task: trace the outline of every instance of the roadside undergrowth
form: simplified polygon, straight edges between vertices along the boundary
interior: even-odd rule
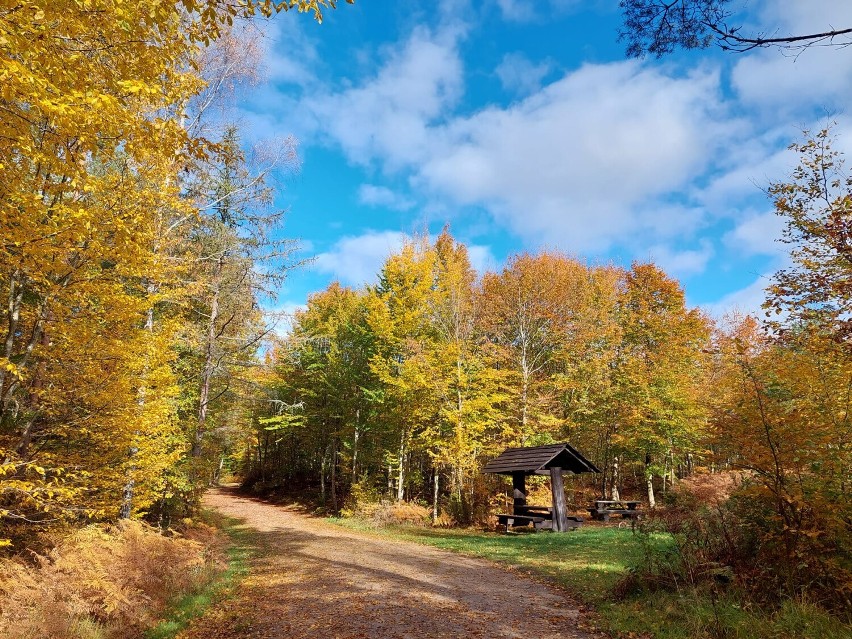
[[[227,565],[202,587],[173,600],[164,613],[160,622],[143,634],[145,639],[173,639],[195,619],[202,616],[213,604],[228,597],[249,571],[249,561],[256,551],[253,547],[249,530],[241,526],[237,520],[223,516],[211,510],[205,510],[202,514],[202,520],[227,534],[227,544],[224,550]]]
[[[36,636],[57,639],[131,639],[142,636],[161,616],[170,604],[185,593],[201,591],[225,569],[223,536],[211,524],[195,523],[185,526],[181,533],[170,531],[165,534],[140,522],[124,521],[114,525],[92,525],[76,531],[45,554],[5,559],[0,562],[0,635],[6,639],[31,639]]]

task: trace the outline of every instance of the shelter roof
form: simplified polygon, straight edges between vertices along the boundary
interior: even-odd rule
[[[549,474],[549,468],[558,467],[567,472],[576,473],[601,471],[568,443],[557,443],[548,445],[507,449],[496,458],[486,464],[483,473],[510,474],[522,472],[528,475],[533,474]]]

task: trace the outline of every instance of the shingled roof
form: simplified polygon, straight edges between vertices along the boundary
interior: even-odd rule
[[[548,470],[552,467],[559,467],[565,471],[574,473],[591,472],[601,472],[598,468],[575,449],[568,442],[541,446],[517,448],[509,448],[492,461],[488,462],[482,472],[486,473],[505,474],[510,475],[517,472],[523,472],[527,474],[548,474]]]

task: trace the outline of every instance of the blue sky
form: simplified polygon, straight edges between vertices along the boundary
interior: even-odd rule
[[[302,239],[304,255],[317,257],[313,265],[293,272],[275,305],[292,310],[334,279],[355,287],[373,280],[384,258],[399,247],[405,233],[438,232],[447,223],[456,237],[468,244],[477,269],[496,269],[513,253],[551,247],[593,262],[655,261],[683,283],[689,302],[719,316],[729,308],[756,310],[769,275],[785,263],[785,247],[777,242],[782,227],[762,189],[788,175],[796,159],[785,149],[806,128],[822,127],[827,115],[838,122],[839,147],[852,146],[847,104],[852,96],[852,49],[811,48],[797,56],[769,49],[734,55],[713,49],[655,60],[626,60],[616,34],[621,23],[617,0],[497,0],[467,1],[359,0],[355,6],[343,4],[320,25],[295,14],[279,15],[263,27],[265,80],[239,96],[239,118],[249,142],[294,135],[300,142],[301,170],[280,179],[276,204],[289,209],[284,234]],[[821,0],[734,0],[733,7],[745,6],[742,22],[787,33],[852,25],[852,1]]]

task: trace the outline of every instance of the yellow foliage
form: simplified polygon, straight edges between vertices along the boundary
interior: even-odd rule
[[[47,524],[58,519],[113,518],[132,501],[131,512],[140,513],[167,494],[164,477],[189,448],[179,420],[187,387],[181,388],[175,344],[186,320],[171,310],[190,303],[183,260],[188,236],[181,222],[199,217],[198,204],[182,192],[184,173],[231,150],[193,135],[184,125],[190,102],[204,87],[198,62],[199,48],[216,38],[233,18],[293,9],[311,12],[320,20],[322,7],[335,7],[335,0],[253,1],[230,4],[222,0],[56,1],[23,0],[0,7],[0,238],[0,454],[0,521]]]

